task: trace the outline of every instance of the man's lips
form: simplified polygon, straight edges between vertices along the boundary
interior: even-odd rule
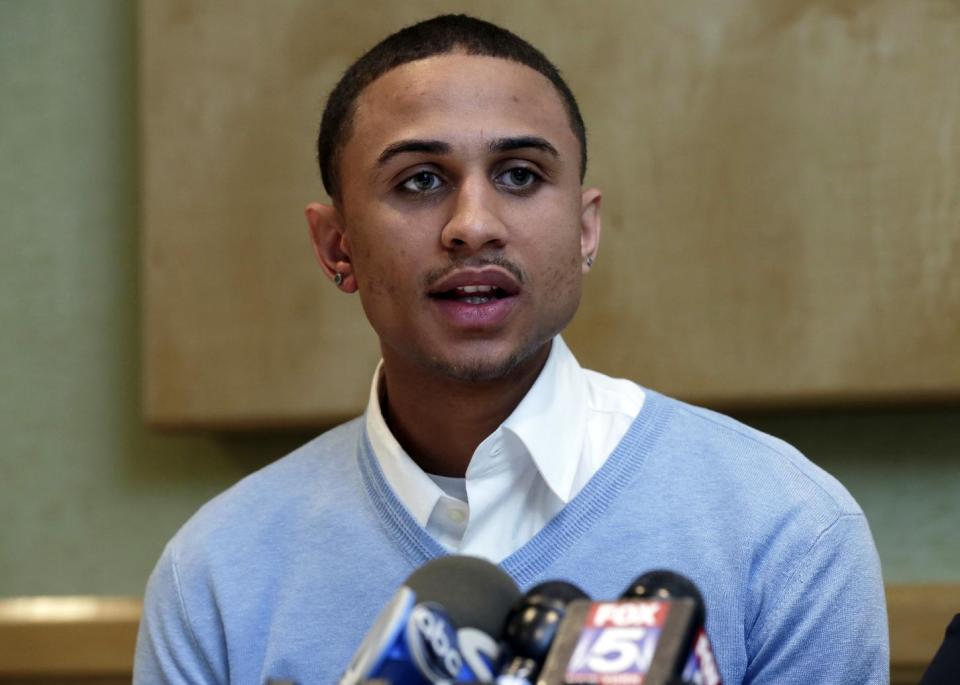
[[[429,297],[441,299],[454,299],[469,302],[482,303],[493,298],[501,299],[518,295],[521,289],[520,281],[510,272],[500,266],[489,266],[481,268],[463,268],[457,269],[443,276],[429,287],[428,292]]]

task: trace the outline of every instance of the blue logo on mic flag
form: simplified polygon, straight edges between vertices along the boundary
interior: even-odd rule
[[[407,628],[407,643],[409,647],[410,655],[422,674],[432,682],[444,682],[456,679],[462,668],[463,662],[459,649],[456,632],[449,617],[440,605],[435,603],[423,603],[415,606],[411,613]]]
[[[597,602],[592,606],[566,671],[566,681],[572,683],[590,683],[600,685],[641,685],[650,668],[669,607],[662,601],[640,601]]]

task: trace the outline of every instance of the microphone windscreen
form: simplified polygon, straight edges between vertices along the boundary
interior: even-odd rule
[[[699,625],[704,625],[706,617],[705,603],[701,593],[696,585],[691,580],[680,574],[669,570],[659,569],[644,573],[633,580],[621,596],[624,599],[651,599],[660,600],[683,599],[692,599],[697,609],[696,614],[696,619]]]
[[[544,601],[555,601],[565,605],[574,600],[581,599],[589,599],[588,595],[579,587],[569,582],[556,580],[551,581],[546,581],[530,589],[525,596],[528,599],[542,597]]]
[[[502,640],[506,653],[501,665],[499,682],[524,683],[529,684],[535,680],[550,650],[568,605],[575,600],[585,600],[590,598],[578,587],[566,581],[547,581],[532,588],[512,608],[504,624]]]
[[[414,591],[419,601],[437,602],[445,609],[455,626],[476,628],[490,636],[498,636],[510,607],[522,596],[514,580],[497,566],[485,560],[475,557],[452,555],[430,561],[413,572],[404,584]]]

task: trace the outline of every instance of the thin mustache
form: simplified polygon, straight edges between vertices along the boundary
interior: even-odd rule
[[[429,271],[424,278],[425,288],[429,288],[452,272],[466,268],[481,268],[487,266],[496,266],[504,269],[513,275],[522,286],[526,281],[523,270],[515,263],[503,257],[495,257],[472,257],[456,261],[447,266]]]

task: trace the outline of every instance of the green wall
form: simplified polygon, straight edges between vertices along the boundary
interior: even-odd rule
[[[754,426],[791,442],[845,484],[866,511],[880,554],[887,582],[960,581],[960,408],[949,409],[852,411],[739,418]]]
[[[136,123],[135,2],[0,0],[0,522],[0,595],[82,593],[139,594],[166,539],[203,501],[299,442],[299,436],[257,439],[165,436],[146,429],[140,420]]]
[[[0,521],[0,596],[75,593],[138,594],[167,537],[207,498],[306,439],[307,435],[167,435],[146,429],[140,420],[136,101],[136,3],[125,1],[0,0]],[[960,408],[741,417],[798,445],[847,484],[869,514],[888,581],[960,580]]]

